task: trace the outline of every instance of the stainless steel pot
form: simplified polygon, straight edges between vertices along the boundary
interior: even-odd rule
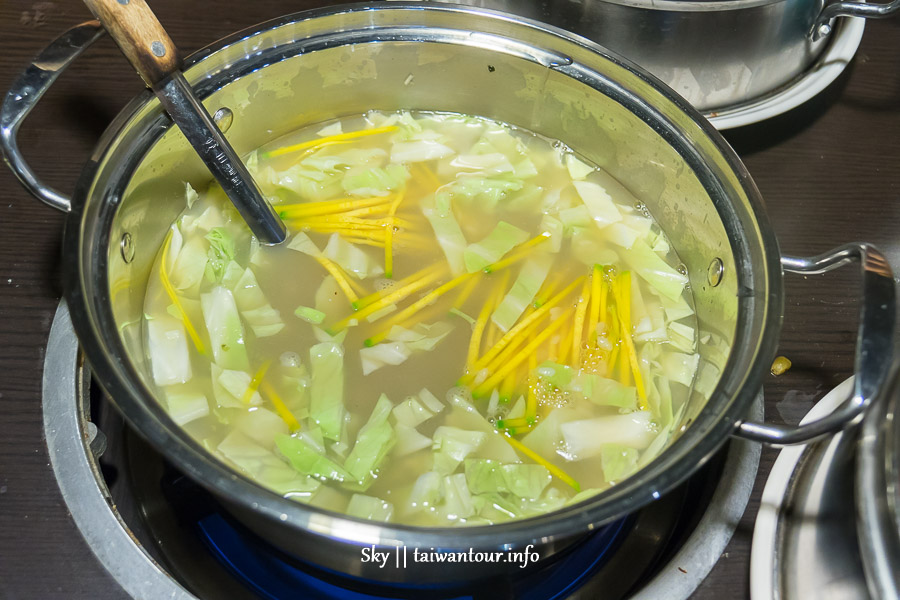
[[[839,2],[825,3],[821,0],[544,0],[540,1],[506,0],[438,0],[506,11],[545,22],[589,38],[632,60],[659,78],[701,111],[713,114],[761,99],[806,72],[828,45],[837,17],[881,18],[900,10],[900,0],[887,3]]]
[[[700,326],[700,372],[692,396],[683,408],[680,435],[659,457],[626,481],[588,500],[541,517],[484,527],[420,528],[363,521],[289,501],[259,487],[210,456],[169,418],[157,402],[140,334],[145,283],[168,226],[183,208],[183,181],[202,185],[210,177],[149,91],[137,97],[111,124],[86,166],[71,199],[44,186],[19,154],[15,137],[22,120],[61,71],[99,34],[96,22],[80,25],[52,44],[18,80],[0,108],[0,141],[6,160],[27,188],[46,203],[68,212],[62,254],[66,296],[78,336],[98,382],[107,391],[130,423],[172,462],[215,494],[242,520],[273,543],[298,556],[347,573],[381,579],[431,581],[470,579],[514,565],[409,563],[403,570],[360,562],[360,548],[367,545],[487,551],[521,549],[531,544],[542,557],[654,500],[687,478],[732,435],[779,444],[799,443],[836,430],[859,417],[879,387],[889,363],[894,314],[894,285],[882,254],[866,243],[851,244],[812,259],[781,257],[750,175],[721,137],[687,103],[635,65],[586,40],[540,24],[476,9],[389,3],[299,13],[229,36],[186,60],[185,75],[212,113],[227,106],[235,115],[227,136],[239,152],[249,151],[303,125],[371,110],[423,109],[484,115],[562,140],[621,180],[664,226],[688,271]],[[862,264],[862,291],[854,396],[835,414],[804,426],[781,426],[742,420],[774,357],[782,314],[782,270],[818,274],[854,260]]]

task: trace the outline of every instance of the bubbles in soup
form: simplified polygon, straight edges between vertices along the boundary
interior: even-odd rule
[[[692,384],[697,363],[695,318],[678,258],[644,206],[608,174],[551,140],[490,120],[454,114],[373,112],[296,132],[250,154],[247,165],[288,226],[290,241],[276,248],[259,245],[216,184],[199,194],[187,185],[187,208],[169,230],[147,286],[145,340],[160,400],[172,418],[210,452],[251,479],[287,498],[361,518],[427,526],[486,524],[538,515],[583,499],[621,481],[652,459],[671,437]]]

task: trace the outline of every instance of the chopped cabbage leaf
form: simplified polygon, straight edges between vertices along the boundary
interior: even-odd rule
[[[393,428],[388,420],[393,408],[391,402],[386,395],[382,394],[376,403],[368,420],[358,433],[356,441],[350,454],[344,464],[344,468],[350,475],[353,481],[364,491],[370,486],[381,463],[393,446],[396,440]]]
[[[166,402],[169,416],[179,425],[184,425],[196,419],[209,415],[210,411],[209,405],[206,397],[200,393],[195,392],[191,393],[166,393]]]
[[[398,190],[404,187],[409,174],[406,168],[400,164],[388,164],[385,168],[375,167],[356,173],[349,174],[344,177],[342,183],[344,191],[353,196],[367,197],[372,196],[386,196],[392,191]]]
[[[242,400],[252,380],[251,374],[244,371],[236,370],[220,369],[216,365],[212,365],[213,373],[215,377],[215,381],[221,389],[233,398],[235,402],[234,406],[239,407],[244,406]],[[257,405],[262,403],[262,399],[258,392],[254,392],[249,402],[250,405]],[[220,394],[216,393],[217,401],[222,406],[226,406],[219,400]],[[229,405],[232,403],[226,401]]]
[[[465,430],[455,427],[442,425],[436,429],[433,436],[434,464],[434,470],[444,475],[453,473],[462,461],[481,446],[484,442],[488,434],[483,432]]]
[[[221,285],[213,288],[210,292],[201,295],[201,306],[204,319],[209,335],[214,357],[216,364],[224,369],[249,370],[249,362],[245,345],[243,328],[236,304],[232,292]]]
[[[186,333],[182,321],[166,314],[147,320],[148,344],[148,349],[154,381],[158,385],[162,386],[188,382],[192,377],[192,370]]]
[[[452,273],[457,276],[464,271],[464,252],[467,247],[467,241],[451,209],[441,211],[434,207],[423,207],[423,213],[431,225],[439,245],[444,253]]]
[[[451,148],[435,140],[419,139],[420,140],[402,141],[396,142],[392,145],[390,159],[394,163],[406,163],[427,161],[445,158],[453,155],[456,152]]]
[[[655,435],[651,425],[651,416],[649,412],[639,411],[632,413],[606,416],[567,422],[560,426],[569,460],[582,460],[600,454],[603,444],[619,444],[640,450],[645,448],[652,442]]]
[[[516,246],[522,243],[528,239],[528,233],[521,229],[504,221],[499,221],[492,231],[481,241],[469,245],[464,252],[465,265],[468,272],[475,272],[483,269],[492,263],[496,262]]]
[[[688,281],[687,276],[681,273],[669,265],[643,241],[637,240],[629,250],[622,253],[622,257],[629,267],[650,284],[651,289],[674,301],[680,298]]]
[[[201,237],[192,236],[182,245],[169,276],[174,288],[181,291],[192,290],[200,284],[204,276],[208,261],[206,245]]]
[[[572,368],[566,365],[562,365],[551,361],[545,361],[536,368],[535,373],[538,378],[556,388],[565,390],[572,381],[574,376],[574,372]]]
[[[312,375],[310,394],[310,418],[320,427],[325,438],[335,441],[339,441],[341,437],[341,430],[347,413],[343,403],[344,376],[343,371],[343,349],[339,344],[332,342],[323,342],[310,347],[310,360]]]
[[[619,444],[603,444],[600,449],[601,463],[605,481],[611,484],[618,482],[627,477],[635,471],[639,457],[639,451],[631,447]]]
[[[359,350],[360,359],[363,375],[367,375],[384,366],[389,365],[395,366],[401,364],[407,360],[411,354],[411,350],[405,342],[386,342],[363,348]]]
[[[314,324],[321,324],[327,315],[323,312],[310,307],[300,306],[295,309],[294,314],[305,321]]]
[[[419,398],[426,408],[436,415],[444,409],[444,404],[426,388],[423,388],[419,393]]]
[[[235,242],[231,233],[224,227],[213,227],[205,237],[209,242],[208,257],[208,261],[205,267],[205,273],[208,280],[214,283],[220,282],[225,271],[225,267],[235,258]]]
[[[535,296],[542,286],[553,263],[552,255],[542,254],[525,261],[513,285],[491,316],[492,321],[504,332],[508,331],[516,322],[526,309],[533,301]]]
[[[305,441],[285,434],[280,434],[275,437],[275,443],[280,453],[286,457],[294,469],[302,474],[322,479],[329,479],[340,482],[348,481],[353,478],[340,466],[318,452]]]
[[[609,193],[601,186],[595,183],[584,181],[574,181],[573,185],[590,213],[591,217],[598,227],[603,228],[613,223],[621,221],[623,217]]]
[[[314,242],[303,232],[298,232],[295,236],[286,246],[290,249],[295,250],[314,257],[321,255],[321,252]]]
[[[233,431],[216,447],[217,452],[246,473],[256,481],[284,496],[298,499],[308,497],[321,486],[321,481],[299,473],[288,465],[271,451],[260,445],[240,431]]]
[[[577,392],[599,406],[613,406],[633,410],[637,410],[637,389],[633,386],[626,386],[615,380],[588,373],[581,373],[565,388],[571,392]]]
[[[435,415],[432,412],[423,406],[417,398],[413,397],[409,397],[392,408],[392,413],[395,423],[414,428]]]
[[[437,505],[443,500],[443,489],[441,475],[433,471],[428,471],[419,476],[416,480],[409,495],[407,502],[407,513],[413,513]]]
[[[355,493],[352,496],[346,509],[346,513],[351,516],[374,521],[387,522],[391,520],[393,513],[393,504],[376,497]]]
[[[365,251],[347,241],[335,232],[330,237],[326,246],[322,253],[325,257],[337,263],[344,271],[354,274],[357,278],[362,279],[383,274],[385,269]]]
[[[419,351],[432,351],[436,345],[448,335],[453,328],[451,324],[445,321],[439,321],[431,324],[421,323],[416,324],[412,329],[407,329],[396,325],[392,327],[387,336],[387,339],[398,342],[403,342],[410,350]]]
[[[393,455],[398,456],[404,456],[431,446],[433,442],[432,439],[420,433],[413,427],[406,425],[398,424],[395,428],[397,440],[393,450]]]
[[[276,414],[262,407],[258,407],[243,413],[234,420],[235,429],[243,433],[249,438],[266,448],[273,449],[276,435],[289,433],[288,425]]]
[[[664,352],[659,358],[659,362],[663,373],[670,381],[679,383],[690,388],[696,373],[699,359],[699,354],[686,354],[678,352]]]
[[[578,159],[575,155],[568,153],[565,156],[565,165],[571,178],[574,180],[581,180],[588,176],[591,173],[595,171],[594,167],[587,164]]]
[[[443,502],[439,509],[442,515],[449,520],[454,520],[465,519],[471,516],[475,513],[475,507],[472,496],[467,486],[465,474],[459,472],[459,474],[444,476],[442,481],[444,495]]]
[[[544,466],[536,464],[502,464],[495,461],[480,459],[465,459],[465,474],[469,489],[473,494],[490,493],[509,493],[520,498],[537,499],[552,480],[552,476]]]
[[[233,293],[235,301],[242,315],[257,337],[266,337],[279,333],[285,326],[279,311],[273,308],[262,291],[252,270],[248,267],[236,285]]]

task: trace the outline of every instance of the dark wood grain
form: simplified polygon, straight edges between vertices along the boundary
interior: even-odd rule
[[[43,349],[60,293],[56,268],[63,217],[30,197],[6,169],[0,169],[0,488],[0,599],[111,599],[124,597],[93,557],[70,520],[52,475],[41,430],[40,397]],[[819,99],[770,122],[726,135],[745,161],[767,202],[769,215],[784,252],[810,255],[857,238],[875,243],[887,252],[895,270],[900,270],[900,19],[868,23],[860,51],[851,68]],[[766,380],[767,416],[774,420],[797,421],[819,397],[850,374],[858,292],[855,274],[849,272],[819,277],[789,277],[781,349],[796,365],[785,376]],[[111,41],[106,38],[85,54],[59,81],[24,126],[20,142],[46,181],[63,190],[72,189],[80,168],[104,127],[143,84]],[[283,13],[320,5],[324,2],[154,0],[152,7],[178,47],[188,53],[229,33]],[[5,90],[28,61],[56,35],[91,16],[81,3],[68,0],[45,2],[8,0],[0,3],[0,90]],[[763,479],[759,479],[751,503],[728,550],[694,597],[698,599],[747,598],[750,539]],[[766,450],[760,472],[766,474],[776,454]]]

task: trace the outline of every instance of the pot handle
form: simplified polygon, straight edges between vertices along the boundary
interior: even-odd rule
[[[855,376],[853,394],[848,400],[829,415],[802,425],[783,425],[745,421],[739,422],[734,435],[755,441],[778,445],[789,445],[807,442],[821,436],[839,431],[860,418],[869,404],[879,393],[891,366],[895,315],[895,286],[892,272],[884,255],[875,247],[867,243],[858,242],[845,245],[824,254],[809,258],[782,257],[781,262],[785,272],[804,274],[821,274],[855,261],[860,263],[862,274],[862,295],[860,303],[856,350],[854,362]]]
[[[88,21],[72,28],[63,34],[44,49],[15,81],[0,106],[0,150],[5,161],[26,189],[43,202],[64,212],[70,212],[71,199],[48,185],[42,183],[23,157],[17,142],[17,135],[20,125],[58,77],[77,57],[103,34],[104,30],[98,21]]]
[[[826,5],[815,21],[809,34],[814,42],[831,33],[832,29],[831,20],[838,17],[882,18],[887,17],[900,10],[900,0],[892,0],[891,2],[880,4],[849,1],[840,1]]]

